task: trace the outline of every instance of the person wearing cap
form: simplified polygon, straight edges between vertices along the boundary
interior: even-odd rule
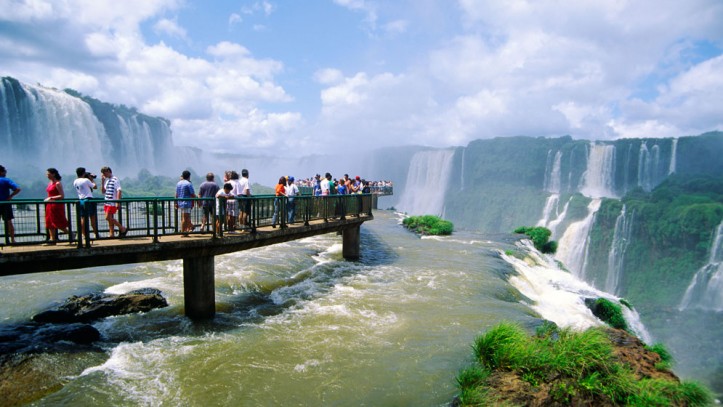
[[[357,175],[351,185],[351,188],[350,193],[353,194],[357,194],[361,193],[362,187],[361,183],[360,176]]]
[[[289,176],[288,179],[286,191],[287,201],[287,219],[289,224],[293,223],[295,218],[295,213],[296,207],[295,196],[299,195],[299,191],[298,187],[295,183],[295,180],[293,176]]]

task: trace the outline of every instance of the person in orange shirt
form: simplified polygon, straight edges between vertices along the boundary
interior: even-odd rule
[[[272,220],[272,227],[275,228],[276,226],[279,210],[279,206],[281,206],[281,200],[285,199],[286,193],[286,188],[287,178],[284,176],[282,176],[276,185],[275,190],[274,209]]]

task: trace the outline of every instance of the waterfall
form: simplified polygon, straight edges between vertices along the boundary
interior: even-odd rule
[[[545,181],[545,190],[549,192],[559,194],[561,191],[561,159],[562,155],[561,151],[557,151],[554,157],[551,167],[548,172],[546,168]],[[548,164],[549,162],[549,153],[548,154]]]
[[[102,156],[108,153],[109,140],[103,126],[94,115],[90,106],[80,99],[66,93],[46,88],[26,85],[8,78],[2,78],[0,89],[2,96],[0,100],[0,138],[8,158],[15,165],[27,165],[27,157],[33,157],[33,164],[44,167],[51,166],[61,167],[61,164],[72,163],[72,170],[77,165],[84,165],[90,168],[99,168],[103,162]],[[60,170],[70,171],[71,167]]]
[[[174,164],[181,168],[188,165],[172,155],[174,150],[169,121],[144,115],[131,108],[113,105],[80,95],[72,90],[65,91],[24,84],[8,76],[0,79],[0,144],[7,155],[5,165],[28,168],[54,166],[63,173],[72,172],[78,165],[97,171],[101,166],[109,165],[119,174],[134,175],[142,168],[160,172],[176,171]],[[33,157],[32,162],[27,161],[27,157]]]
[[[623,269],[625,253],[630,242],[633,222],[633,214],[628,218],[626,215],[626,208],[624,204],[620,213],[616,220],[613,239],[608,257],[608,271],[605,283],[605,291],[615,294],[618,292],[620,280]]]
[[[589,234],[595,219],[595,215],[599,209],[601,204],[601,199],[597,198],[591,200],[588,206],[588,214],[584,219],[570,224],[559,241],[556,257],[578,278],[584,279],[589,242]]]
[[[461,165],[460,172],[460,191],[464,190],[465,176],[464,171],[465,167],[465,163],[466,147],[462,147]]]
[[[675,138],[672,141],[672,145],[671,149],[672,149],[670,162],[668,171],[668,175],[670,175],[676,172],[677,160],[677,148],[678,140],[679,139]]]
[[[711,248],[709,258],[706,264],[696,272],[684,295],[679,307],[680,310],[689,309],[699,309],[719,312],[723,310],[723,221],[717,227]]]
[[[553,240],[557,239],[557,228],[561,222],[565,219],[569,205],[572,200],[572,196],[566,203],[563,208],[563,209],[554,220],[550,221],[545,225],[551,232],[551,239]]]
[[[538,221],[536,225],[546,227],[550,221],[550,216],[554,208],[556,218],[559,214],[559,194],[552,194],[547,198],[545,206],[543,210],[542,218]]]
[[[614,171],[615,149],[614,145],[599,144],[595,143],[591,144],[588,156],[588,161],[587,168],[583,176],[583,186],[580,191],[583,195],[594,198],[609,197],[616,197],[613,191],[614,181]]]
[[[434,215],[441,216],[444,212],[444,202],[450,175],[454,150],[429,150],[415,153],[410,162],[405,188],[399,200],[398,209],[411,215]]]
[[[649,150],[646,142],[642,142],[640,148],[638,160],[638,181],[637,185],[647,192],[651,191],[659,183],[660,163],[660,147],[656,144]]]
[[[508,278],[511,284],[533,302],[530,306],[543,318],[554,322],[559,326],[580,329],[604,325],[602,321],[595,317],[585,303],[586,298],[604,298],[620,305],[627,323],[633,333],[646,343],[651,343],[652,339],[642,323],[637,312],[621,303],[619,298],[595,288],[573,275],[562,270],[551,257],[542,254],[534,248],[529,240],[524,240],[517,245],[526,251],[527,257],[523,259],[500,252],[500,256],[507,262],[511,264],[518,274]]]
[[[538,221],[537,226],[546,226],[550,221],[550,216],[554,209],[556,218],[559,214],[559,201],[561,185],[561,151],[556,152],[553,160],[551,157],[552,149],[548,152],[544,182],[544,190],[553,193],[547,198],[545,206],[543,210],[542,218]]]

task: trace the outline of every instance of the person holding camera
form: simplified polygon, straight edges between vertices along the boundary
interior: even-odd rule
[[[88,242],[90,240],[89,233],[89,227],[86,223],[86,219],[90,219],[90,225],[94,232],[95,238],[98,239],[99,237],[97,226],[97,204],[93,199],[93,189],[98,189],[95,181],[96,175],[86,171],[85,167],[77,167],[76,172],[77,178],[74,180],[73,185],[78,195],[79,201],[79,209],[81,217],[81,230]]]

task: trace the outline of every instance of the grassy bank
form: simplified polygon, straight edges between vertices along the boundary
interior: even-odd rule
[[[705,406],[713,403],[712,393],[702,385],[692,382],[681,382],[666,368],[667,364],[654,348],[648,348],[636,338],[620,330],[593,328],[580,332],[558,328],[552,324],[545,324],[532,336],[515,324],[503,323],[477,338],[473,346],[474,364],[460,372],[457,378],[460,391],[457,403],[462,406],[513,405],[532,405],[661,406]]]

